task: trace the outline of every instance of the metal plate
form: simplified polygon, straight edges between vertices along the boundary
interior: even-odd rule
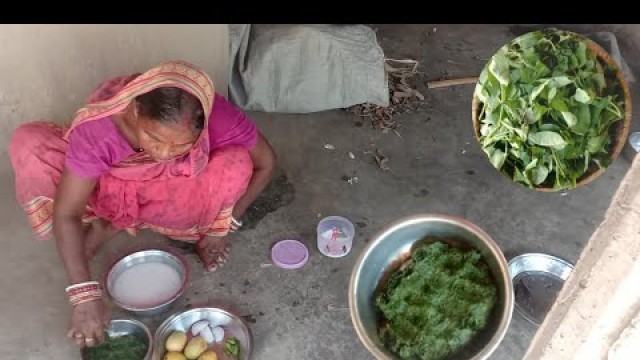
[[[149,249],[132,253],[115,262],[107,272],[105,278],[106,289],[109,296],[115,304],[124,309],[143,316],[151,316],[159,314],[169,309],[172,304],[184,293],[189,283],[189,267],[183,257],[173,252],[163,250]],[[163,299],[161,303],[150,304],[144,307],[135,306],[121,302],[112,293],[117,278],[126,270],[140,264],[149,263],[155,263],[153,262],[167,265],[177,271],[181,281],[181,287],[170,299]]]
[[[200,308],[195,308],[178,313],[165,320],[158,328],[155,333],[154,344],[154,353],[153,360],[162,360],[166,354],[165,345],[166,340],[173,331],[189,332],[189,330],[194,323],[201,320],[206,320],[210,323],[223,327],[226,335],[230,337],[234,337],[241,343],[241,356],[236,360],[249,360],[252,358],[253,344],[253,339],[251,331],[247,323],[239,316],[231,312],[220,307],[204,307]],[[219,346],[223,346],[219,344],[213,347]],[[221,352],[219,348],[217,351]]]
[[[556,257],[547,254],[537,253],[530,253],[518,256],[509,261],[509,272],[514,286],[515,304],[516,311],[526,319],[536,325],[540,325],[553,304],[562,287],[573,269],[573,265],[566,261]]]

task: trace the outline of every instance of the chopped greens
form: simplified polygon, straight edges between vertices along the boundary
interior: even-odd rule
[[[411,255],[411,259],[389,277],[385,287],[376,299],[376,304],[382,315],[384,320],[378,334],[386,347],[405,360],[436,360],[445,358],[464,347],[487,323],[490,314],[497,300],[497,290],[489,269],[478,250],[463,251],[439,241],[418,247]]]
[[[122,336],[110,338],[104,343],[94,347],[83,349],[84,359],[89,360],[143,360],[147,351],[147,347],[143,341],[138,337],[134,335],[125,335]]]
[[[233,338],[226,340],[224,347],[224,353],[229,356],[232,356],[237,358],[240,356],[241,350],[240,344],[238,340],[236,338]]]

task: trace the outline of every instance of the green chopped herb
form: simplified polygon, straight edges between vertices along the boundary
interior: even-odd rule
[[[412,254],[410,260],[390,276],[386,285],[376,299],[377,308],[382,312],[383,320],[378,334],[386,347],[405,360],[436,360],[445,358],[464,347],[484,327],[497,300],[497,290],[489,269],[478,251],[463,251],[439,241],[418,247]]]
[[[224,353],[227,355],[232,356],[238,358],[240,355],[241,351],[241,347],[239,342],[236,338],[233,338],[226,340],[224,347]]]
[[[138,337],[134,335],[124,335],[124,336],[109,338],[105,343],[89,348],[84,348],[83,351],[84,358],[87,360],[143,360],[147,351],[147,347],[143,341]]]

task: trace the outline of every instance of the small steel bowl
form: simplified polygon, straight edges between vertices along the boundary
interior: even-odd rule
[[[201,320],[205,320],[222,327],[225,331],[225,336],[230,335],[238,340],[241,346],[241,355],[239,360],[251,360],[252,354],[253,338],[249,327],[242,318],[224,309],[215,307],[203,307],[199,308],[195,308],[175,314],[164,321],[155,332],[153,360],[162,360],[166,352],[165,347],[166,340],[171,333],[175,331],[189,332],[192,325],[196,322]]]
[[[515,296],[515,308],[517,312],[527,320],[535,325],[540,325],[543,321],[573,269],[573,265],[566,261],[557,257],[541,253],[527,253],[515,257],[508,263],[510,275],[513,283]]]
[[[115,319],[110,321],[110,324],[106,330],[109,337],[117,337],[127,335],[134,335],[140,338],[144,343],[147,348],[147,351],[145,355],[141,360],[151,360],[152,358],[153,345],[152,336],[147,327],[142,323],[136,320],[130,319]],[[81,353],[81,359],[85,360],[86,356],[84,350]]]
[[[505,335],[512,317],[514,296],[506,260],[503,254],[491,237],[478,227],[468,221],[450,216],[423,214],[402,219],[390,225],[374,236],[360,256],[355,265],[351,276],[348,293],[351,318],[357,333],[364,346],[379,360],[395,360],[400,358],[385,348],[378,335],[379,320],[379,312],[375,305],[375,298],[384,285],[389,275],[400,267],[410,256],[413,249],[423,244],[422,239],[426,236],[447,240],[454,238],[460,242],[449,244],[457,247],[477,249],[481,253],[493,276],[498,292],[498,299],[489,319],[487,326],[478,333],[467,346],[454,356],[457,360],[485,360],[494,352]]]
[[[185,292],[189,279],[189,267],[185,260],[179,255],[163,250],[145,250],[132,253],[115,262],[108,271],[104,281],[107,293],[114,303],[121,308],[142,316],[153,316],[161,313],[169,309],[174,302]],[[144,307],[137,307],[122,303],[111,293],[116,280],[125,270],[140,264],[153,262],[166,264],[170,266],[178,272],[181,280],[181,287],[170,299]]]

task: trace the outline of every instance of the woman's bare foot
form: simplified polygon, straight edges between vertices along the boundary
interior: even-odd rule
[[[205,236],[202,240],[198,241],[195,245],[196,250],[206,269],[208,271],[212,272],[217,270],[223,266],[227,261],[230,249],[226,242],[226,237],[217,237]]]
[[[102,244],[117,234],[119,231],[112,227],[110,223],[104,219],[98,218],[91,223],[88,229],[86,234],[85,245],[85,253],[88,259],[90,259],[95,255]]]

